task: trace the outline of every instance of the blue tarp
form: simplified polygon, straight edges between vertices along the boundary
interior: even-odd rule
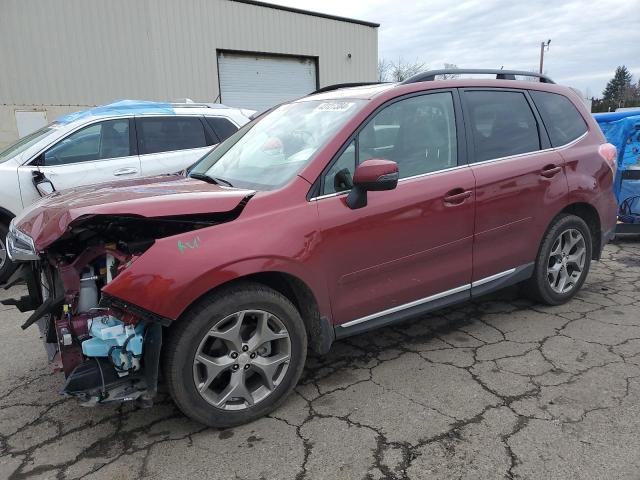
[[[79,119],[100,116],[113,116],[137,114],[145,114],[152,113],[157,114],[172,115],[176,114],[171,104],[167,103],[135,100],[122,100],[113,103],[82,111],[72,113],[61,117],[56,120],[60,123],[65,124]]]
[[[619,203],[623,203],[625,199],[635,196],[640,196],[640,180],[628,179],[622,179],[623,171],[640,169],[640,111],[625,111],[599,114],[594,115],[608,142],[616,146],[618,153],[618,168],[616,176],[614,189]]]
[[[599,124],[611,122],[619,120],[627,117],[640,115],[640,108],[638,109],[630,110],[615,112],[595,113],[593,116]]]

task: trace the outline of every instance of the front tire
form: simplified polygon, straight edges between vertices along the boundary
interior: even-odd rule
[[[201,301],[169,329],[164,354],[164,370],[170,394],[181,411],[193,419],[206,425],[219,428],[235,426],[252,421],[269,413],[278,407],[294,388],[301,375],[306,358],[307,338],[305,327],[298,311],[290,301],[278,292],[262,285],[248,283],[216,292]]]
[[[592,256],[592,247],[593,243],[590,229],[582,218],[573,215],[565,214],[556,218],[549,228],[543,239],[535,264],[534,274],[528,283],[528,291],[533,299],[548,305],[559,305],[567,302],[580,290],[587,276]]]

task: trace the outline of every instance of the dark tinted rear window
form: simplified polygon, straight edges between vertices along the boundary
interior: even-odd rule
[[[216,117],[205,117],[207,122],[222,142],[224,140],[236,132],[238,129],[235,125],[226,118]]]
[[[537,122],[528,102],[523,93],[519,92],[493,91],[466,91],[465,96],[465,104],[470,116],[471,130],[475,151],[473,161],[477,162],[536,151],[540,149],[540,143]]]
[[[530,93],[539,111],[551,141],[552,146],[557,147],[568,143],[579,137],[587,131],[587,126],[584,120],[576,108],[571,101],[562,95],[553,93],[535,91],[531,91]]]
[[[177,117],[147,117],[138,119],[138,135],[140,150],[140,154],[146,154],[204,147],[208,145],[203,124],[199,118],[195,117]]]

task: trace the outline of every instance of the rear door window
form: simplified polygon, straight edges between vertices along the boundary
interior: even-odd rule
[[[525,96],[522,92],[496,91],[483,91],[464,91],[465,106],[469,119],[470,133],[474,146],[475,154],[472,160],[478,162],[541,150],[538,126],[534,115]]]
[[[223,141],[227,138],[234,134],[238,129],[232,122],[225,118],[221,117],[213,117],[205,116],[206,121],[213,130],[218,137],[219,141]]]
[[[130,156],[131,150],[130,119],[124,119],[108,120],[90,125],[71,134],[53,146],[44,153],[44,166],[51,166]]]
[[[537,91],[530,91],[530,94],[541,116],[553,147],[561,146],[575,140],[587,131],[587,125],[583,118],[571,101],[563,95],[553,93]]]
[[[211,144],[207,139],[204,125],[200,118],[196,117],[174,116],[176,117],[145,117],[137,119],[137,127],[139,150],[141,154],[148,154],[205,147]]]

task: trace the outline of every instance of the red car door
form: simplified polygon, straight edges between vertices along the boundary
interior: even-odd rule
[[[345,328],[365,329],[389,321],[394,314],[405,314],[411,309],[425,309],[430,305],[439,306],[450,300],[468,297],[471,276],[473,221],[473,194],[474,178],[470,168],[462,163],[465,142],[458,143],[456,131],[461,129],[456,91],[441,91],[402,99],[384,107],[375,114],[343,150],[324,175],[321,195],[316,199],[322,231],[321,248],[328,287],[332,301],[333,321]],[[351,176],[356,164],[370,158],[382,158],[398,162],[400,180],[395,191],[368,192],[368,204],[363,208],[352,210],[346,204],[345,192],[350,186]]]
[[[473,253],[473,293],[481,293],[481,287],[495,286],[495,282],[513,282],[530,277],[542,237],[553,217],[567,204],[568,188],[562,157],[551,148],[542,123],[526,92],[517,90],[470,89],[461,92],[469,142],[469,161],[475,177],[476,208]]]

